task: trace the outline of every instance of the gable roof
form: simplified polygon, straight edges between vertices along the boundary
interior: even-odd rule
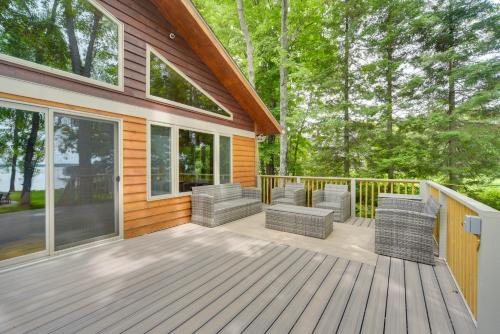
[[[207,65],[217,78],[242,107],[252,118],[256,122],[256,127],[255,131],[260,134],[264,134],[268,135],[281,133],[281,127],[245,77],[234,61],[222,45],[208,25],[201,16],[190,0],[152,0],[159,10],[159,11],[177,30],[201,59]]]

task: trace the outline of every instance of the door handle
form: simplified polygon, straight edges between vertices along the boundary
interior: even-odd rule
[[[119,183],[121,179],[120,176],[116,176],[116,182],[118,182]]]

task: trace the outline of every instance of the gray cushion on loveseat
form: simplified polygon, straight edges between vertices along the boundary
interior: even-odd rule
[[[255,188],[244,188],[243,190],[239,184],[225,184],[221,185],[213,185],[209,186],[193,187],[192,192],[192,222],[201,225],[211,227],[223,224],[255,214],[262,211],[262,204],[260,198],[260,191]]]

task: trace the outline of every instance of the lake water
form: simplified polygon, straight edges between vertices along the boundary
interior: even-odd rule
[[[36,174],[33,178],[32,183],[32,190],[45,190],[46,178],[45,172],[45,168],[46,167],[42,166],[36,169]],[[6,192],[9,190],[10,180],[10,168],[1,165],[0,170],[0,192]],[[56,188],[63,188],[66,183],[64,180],[66,178],[63,174],[64,166],[55,167],[55,180]],[[18,171],[16,176],[16,180],[15,185],[17,191],[21,190],[23,181],[23,175]]]

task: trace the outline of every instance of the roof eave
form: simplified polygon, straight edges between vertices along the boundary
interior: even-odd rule
[[[159,10],[162,15],[167,18],[175,28],[190,45],[197,54],[207,65],[218,79],[256,123],[256,131],[260,134],[268,135],[281,133],[281,127],[255,91],[227,51],[222,45],[208,25],[201,16],[190,0],[152,0]]]

